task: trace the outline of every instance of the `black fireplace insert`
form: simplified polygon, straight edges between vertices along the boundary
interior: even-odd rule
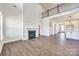
[[[32,30],[34,31],[28,31],[28,34],[29,40],[35,38],[36,36],[36,31]]]

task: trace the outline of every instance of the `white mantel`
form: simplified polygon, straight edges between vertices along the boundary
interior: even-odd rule
[[[39,36],[38,28],[31,28],[33,27],[29,28],[25,27],[24,30],[23,38],[24,36],[23,40],[28,40],[28,31],[32,31],[35,30],[36,32],[36,37],[40,37]]]

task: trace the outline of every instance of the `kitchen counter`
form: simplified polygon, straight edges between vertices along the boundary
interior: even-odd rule
[[[71,32],[66,32],[65,35],[67,39],[72,39],[79,40],[79,31],[73,31]]]

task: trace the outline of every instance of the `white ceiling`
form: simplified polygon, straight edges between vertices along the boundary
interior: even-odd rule
[[[0,3],[0,6],[5,7],[3,8],[8,7],[12,7],[13,8],[14,7],[21,10],[22,8],[22,4],[20,3]]]
[[[6,17],[6,15],[9,16],[13,16],[20,15],[22,12],[22,4],[20,3],[3,3],[1,4],[0,2],[0,6],[1,10]]]
[[[55,7],[58,5],[63,4],[61,3],[40,3],[40,4],[43,8],[47,10]]]

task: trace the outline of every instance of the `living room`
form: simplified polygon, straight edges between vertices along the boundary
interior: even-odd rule
[[[0,37],[1,38],[0,41],[0,52],[2,56],[6,55],[8,56],[12,55],[11,56],[42,56],[46,55],[44,56],[54,56],[58,55],[59,56],[63,55],[66,56],[71,55],[69,56],[73,55],[77,55],[79,54],[78,51],[79,37],[78,33],[79,29],[79,19],[78,21],[79,17],[78,18],[79,14],[79,4],[77,3],[0,3],[0,34],[1,34]],[[63,34],[65,35],[62,35]],[[72,39],[74,40],[71,40]]]

